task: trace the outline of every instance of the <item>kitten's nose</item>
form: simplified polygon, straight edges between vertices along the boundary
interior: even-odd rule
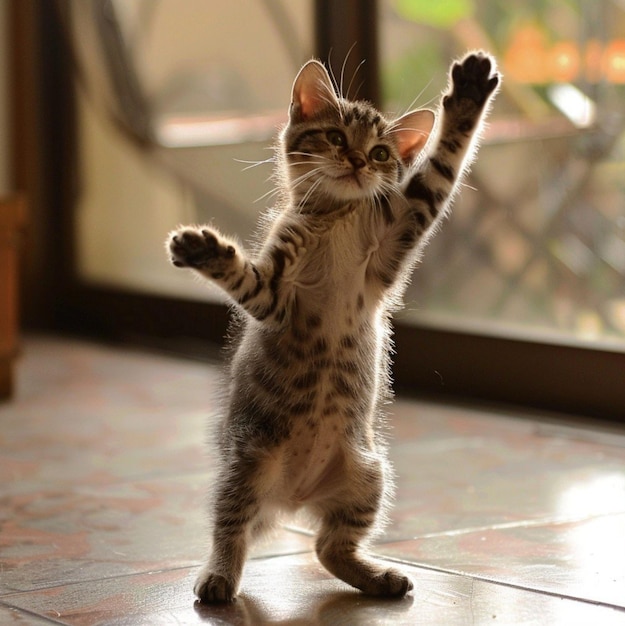
[[[349,161],[355,169],[361,169],[366,165],[366,161],[364,156],[361,152],[357,151],[351,151],[347,156]]]

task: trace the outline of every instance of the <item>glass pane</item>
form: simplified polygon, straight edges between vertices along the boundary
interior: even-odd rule
[[[163,245],[167,232],[182,223],[203,223],[213,221],[225,230],[245,239],[270,200],[262,197],[271,191],[271,163],[251,168],[248,164],[267,160],[272,154],[268,151],[281,124],[286,121],[292,80],[313,49],[313,0],[210,0],[121,0],[89,3],[73,1],[74,40],[84,71],[84,87],[79,96],[82,182],[77,231],[79,274],[87,282],[181,297],[216,298],[218,292],[199,287],[190,274],[170,267]],[[124,134],[110,122],[113,116],[128,131]],[[148,135],[148,144],[136,140]]]
[[[625,5],[619,2],[560,0],[453,0],[436,3],[429,0],[381,0],[382,66],[386,110],[400,112],[413,107],[436,107],[450,61],[470,49],[483,48],[495,53],[504,75],[503,88],[494,107],[479,155],[442,231],[430,243],[407,296],[406,318],[426,322],[479,326],[491,330],[545,332],[551,337],[605,340],[624,347],[625,332]]]

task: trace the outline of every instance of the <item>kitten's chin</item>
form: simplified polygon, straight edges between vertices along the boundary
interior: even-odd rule
[[[338,178],[330,177],[326,180],[324,187],[327,194],[341,201],[349,201],[360,200],[374,195],[374,189],[360,178],[353,174],[349,174]]]

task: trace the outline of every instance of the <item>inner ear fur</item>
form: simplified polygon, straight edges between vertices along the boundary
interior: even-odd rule
[[[318,113],[329,106],[338,107],[338,100],[330,77],[325,67],[319,61],[311,60],[304,65],[298,74],[293,84],[290,113],[292,119],[299,121],[304,121],[313,117]]]
[[[408,162],[413,161],[426,144],[434,127],[435,115],[432,111],[425,109],[413,111],[406,114],[395,121],[393,132],[402,160]]]

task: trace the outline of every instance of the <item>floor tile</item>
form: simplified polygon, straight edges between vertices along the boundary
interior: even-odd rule
[[[403,567],[415,582],[415,592],[401,600],[383,600],[366,597],[327,574],[309,554],[253,561],[247,564],[239,600],[230,606],[201,606],[194,602],[191,589],[196,569],[180,569],[64,586],[5,597],[4,601],[73,626],[124,625],[209,624],[257,625],[268,624],[361,624],[428,625],[531,624],[567,625],[596,623],[606,626],[625,625],[625,613],[548,595],[534,594],[530,603],[522,590],[458,576],[411,567]]]
[[[13,402],[0,404],[0,624],[160,624],[183,623],[242,624],[580,624],[625,624],[622,595],[625,583],[625,443],[622,429],[601,432],[502,412],[400,399],[390,408],[390,453],[397,472],[397,497],[391,509],[391,524],[373,548],[383,558],[400,561],[416,582],[415,591],[403,601],[386,602],[362,596],[325,572],[313,558],[313,539],[298,519],[253,551],[244,576],[241,599],[232,607],[195,606],[190,587],[207,548],[205,499],[215,473],[214,457],[205,444],[207,426],[219,413],[214,394],[220,385],[216,366],[109,347],[83,341],[38,337],[27,340],[18,371],[18,394]]]
[[[77,341],[66,341],[41,338],[33,340],[32,352],[27,350],[20,364],[28,376],[19,376],[15,402],[0,403],[0,482],[3,494],[15,489],[22,493],[40,488],[41,484],[67,485],[115,482],[131,478],[204,470],[207,464],[205,441],[210,421],[215,420],[217,409],[215,394],[216,368],[203,364],[132,352],[126,353]]]
[[[0,603],[0,623],[4,626],[50,626],[55,623],[59,623],[51,620],[14,607],[7,606]]]
[[[595,517],[564,523],[538,524],[523,524],[497,528],[485,528],[479,531],[443,534],[409,542],[400,542],[376,546],[376,553],[463,574],[563,596],[579,598],[625,608],[625,514]]]
[[[574,441],[552,429],[546,437],[528,421],[523,424],[501,419],[495,433],[484,418],[463,418],[460,409],[447,410],[442,414],[444,429],[438,423],[427,436],[393,442],[390,453],[396,469],[397,494],[391,513],[392,524],[386,535],[387,540],[405,539],[453,531],[526,521],[564,521],[581,517],[625,512],[625,447],[607,446],[585,441]],[[410,419],[401,419],[401,428],[406,431],[405,423]]]
[[[26,590],[80,580],[127,574],[159,567],[175,567],[199,562],[205,549],[202,539],[204,522],[202,514],[203,490],[198,481],[178,479],[153,482],[128,483],[102,488],[97,486],[69,491],[64,490],[35,492],[8,498],[13,514],[2,521],[0,543],[4,572],[0,589]]]
[[[83,580],[119,576],[156,569],[177,568],[203,562],[207,551],[208,539],[205,503],[209,477],[187,477],[123,483],[107,487],[93,486],[67,491],[43,491],[14,496],[4,500],[13,514],[0,521],[0,555],[4,569],[0,581],[0,592],[22,591]],[[282,529],[267,542],[256,546],[251,553],[255,557],[297,552],[312,549],[312,539],[304,534]]]

